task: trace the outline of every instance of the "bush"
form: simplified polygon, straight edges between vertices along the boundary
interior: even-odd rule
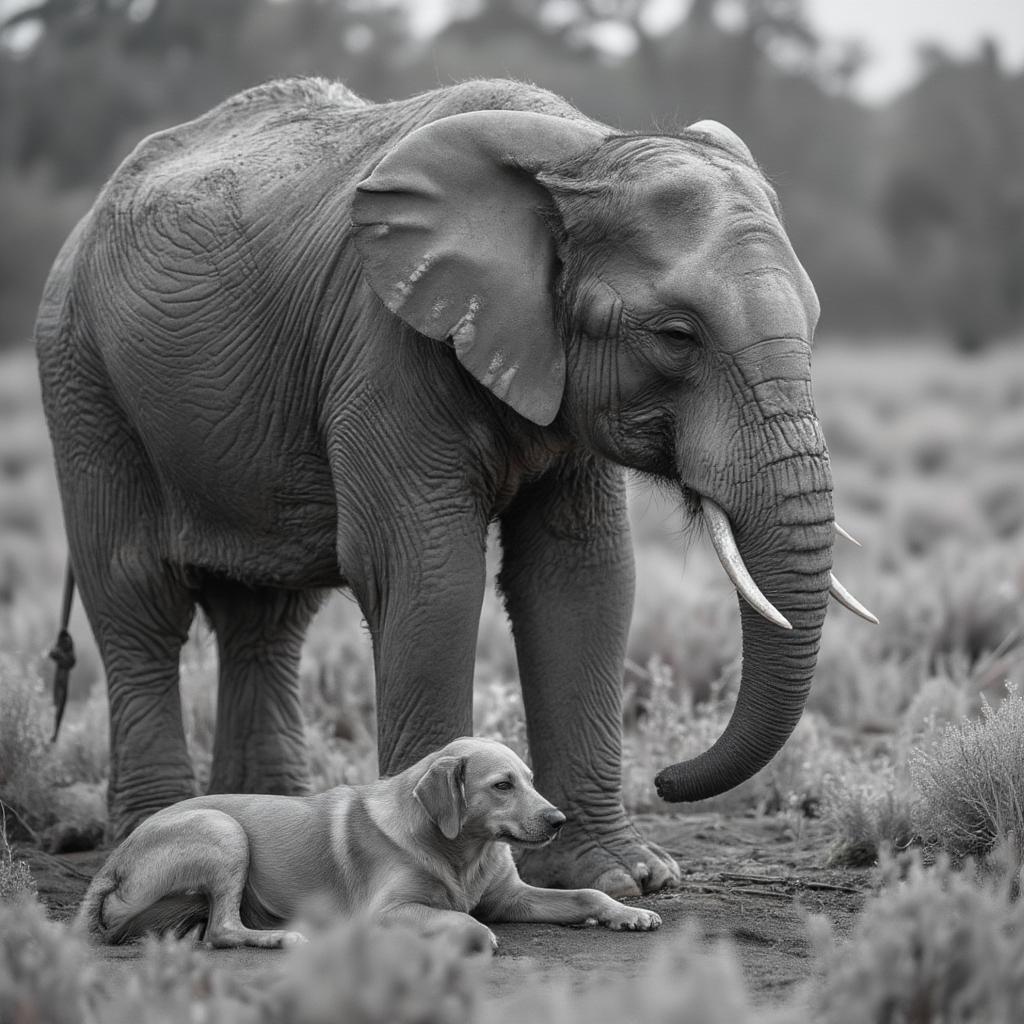
[[[0,657],[0,801],[8,810],[6,825],[34,838],[54,820],[54,790],[56,775],[51,746],[43,724],[48,711],[40,682],[32,676],[25,666],[13,657]]]
[[[804,1018],[790,1005],[771,1009],[753,1005],[737,958],[730,944],[721,943],[709,949],[701,937],[698,925],[693,921],[673,943],[656,954],[640,975],[633,978],[606,979],[580,990],[567,981],[541,986],[526,986],[522,995],[502,1006],[500,1014],[479,1018],[493,1024],[513,1024],[527,1020],[535,1024],[620,1024],[624,1021],[641,1021],[647,1024],[794,1024]]]
[[[0,907],[0,1020],[87,1024],[170,1024],[212,1020],[225,1024],[331,1024],[336,1021],[357,1024],[510,1024],[527,1019],[540,1024],[615,1024],[625,1020],[642,1020],[651,1024],[794,1024],[804,1018],[789,1005],[771,1009],[753,1006],[734,951],[725,943],[707,949],[695,923],[653,957],[637,978],[604,979],[582,991],[568,978],[527,977],[518,995],[492,1002],[483,997],[487,959],[462,956],[451,940],[440,936],[428,939],[402,927],[381,927],[357,920],[340,922],[309,944],[276,958],[268,983],[256,986],[237,980],[187,941],[148,938],[131,972],[106,986],[94,955],[76,929],[48,922],[39,904],[31,900],[18,907]]]
[[[44,909],[32,899],[9,905],[0,902],[0,1022],[45,1022],[49,1024],[89,1024],[105,1019],[99,1011],[104,999],[95,962],[84,939],[63,926],[47,920]]]
[[[212,1021],[218,1024],[260,1024],[267,1021],[259,996],[232,974],[215,966],[212,960],[188,943],[168,938],[148,938],[145,943],[142,959],[123,984],[106,992],[106,1003],[95,1021],[141,1024],[174,1024],[180,1022]]]
[[[1024,699],[1013,685],[1007,684],[1007,695],[995,710],[984,700],[981,719],[947,727],[936,745],[915,752],[910,762],[912,775],[922,795],[922,821],[929,825],[928,840],[957,858],[986,854],[1001,842],[1011,842],[1020,857],[1024,857]]]
[[[269,993],[269,1019],[294,1024],[331,1024],[337,1020],[359,1024],[461,1024],[478,1018],[476,1012],[481,996],[483,960],[462,956],[453,941],[440,937],[428,940],[403,927],[378,927],[348,920],[291,956],[287,971]]]
[[[824,816],[834,838],[828,857],[829,866],[864,867],[874,865],[885,848],[903,850],[918,839],[916,808],[917,795],[905,773],[900,771],[886,757],[865,763],[850,764],[846,772],[834,778],[828,787],[824,803]]]
[[[1024,902],[1010,900],[1010,891],[1019,883],[1013,871],[984,875],[973,868],[958,874],[944,858],[932,869],[924,868],[918,855],[908,863],[890,859],[883,865],[884,889],[866,905],[849,941],[837,946],[828,923],[816,918],[812,930],[817,933],[819,978],[812,999],[814,1018],[830,1024],[913,1024],[919,1022],[1010,1024],[1019,1021],[1024,997]]]
[[[147,938],[136,967],[115,985],[105,985],[93,952],[76,929],[48,921],[41,906],[32,899],[11,907],[0,903],[0,1021],[44,1021],[50,1024],[158,1024],[207,1020],[230,1024],[318,1024],[344,1020],[348,1024],[464,1024],[476,1018],[482,987],[482,961],[462,956],[454,944],[442,938],[427,939],[403,928],[385,928],[358,921],[343,922],[304,948],[275,961],[277,976],[268,986],[251,986],[225,970],[185,940]]]
[[[934,748],[943,727],[955,720],[961,720],[967,713],[968,697],[965,687],[945,677],[938,676],[925,681],[903,714],[896,737],[880,736],[877,750],[872,752],[860,747],[846,759],[845,768],[827,780],[824,816],[834,838],[828,861],[834,866],[865,867],[876,863],[884,848],[902,850],[921,841],[922,832],[927,829],[927,816],[922,810],[920,793],[912,778],[909,764],[913,757]]]
[[[0,904],[17,902],[34,897],[37,891],[35,881],[27,864],[23,861],[14,861],[11,847],[6,834],[6,815],[0,803]]]

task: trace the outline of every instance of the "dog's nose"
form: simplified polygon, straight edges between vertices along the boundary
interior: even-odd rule
[[[559,830],[566,820],[566,816],[561,811],[556,808],[552,808],[543,812],[543,818],[546,824],[553,830]]]

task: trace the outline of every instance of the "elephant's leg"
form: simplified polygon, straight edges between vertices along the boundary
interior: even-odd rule
[[[203,584],[201,601],[217,637],[219,660],[219,687],[210,792],[248,792],[294,794],[308,792],[309,776],[298,680],[298,666],[305,632],[323,596],[317,591],[289,591],[247,586],[226,581],[211,581]]]
[[[597,888],[617,897],[659,888],[679,878],[679,867],[663,850],[641,838],[621,804],[621,680],[633,595],[633,562],[621,470],[588,459],[567,462],[521,493],[502,519],[503,565],[500,580],[513,628],[521,677],[531,755],[538,790],[568,816],[558,842],[537,851],[524,851],[519,863],[521,878],[533,885],[566,888]]]
[[[452,517],[426,525],[410,524],[388,546],[387,558],[376,569],[374,579],[354,586],[373,636],[375,663],[378,728],[378,756],[381,775],[394,775],[458,736],[472,734],[472,689],[477,635],[486,575],[486,521],[474,514],[465,519]]]
[[[118,843],[144,819],[164,807],[195,795],[194,773],[185,742],[179,686],[179,659],[194,611],[190,593],[162,575],[155,567],[144,575],[141,566],[134,566],[130,580],[113,573],[104,581],[95,578],[95,565],[83,573],[77,557],[74,564],[78,581],[90,576],[89,590],[103,589],[103,601],[90,600],[87,607],[106,673],[110,720],[110,769],[108,787],[108,837]]]
[[[110,767],[108,787],[108,838],[119,842],[142,820],[163,807],[195,795],[194,771],[186,747],[179,691],[179,659],[194,613],[193,594],[161,557],[154,485],[145,456],[117,409],[104,393],[77,396],[84,414],[51,423],[60,477],[69,546],[76,579],[105,669],[110,715]]]

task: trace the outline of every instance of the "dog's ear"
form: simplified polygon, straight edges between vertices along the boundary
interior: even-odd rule
[[[442,833],[448,839],[455,839],[461,831],[466,809],[465,786],[466,758],[444,756],[435,761],[414,788],[413,794]]]

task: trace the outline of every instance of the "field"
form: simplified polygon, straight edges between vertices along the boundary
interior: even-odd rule
[[[843,1000],[852,993],[884,999],[948,998],[947,1019],[1005,1019],[979,992],[1010,993],[1011,967],[1000,973],[1019,914],[999,878],[1016,872],[1024,823],[1024,703],[1011,684],[1024,682],[1024,351],[1018,339],[968,359],[921,341],[824,339],[815,355],[815,394],[832,457],[837,518],[864,546],[837,541],[836,574],[882,621],[874,628],[834,605],[827,620],[815,686],[802,723],[782,753],[756,779],[702,807],[669,809],[657,799],[650,781],[659,766],[706,747],[723,726],[738,675],[739,629],[735,595],[703,537],[684,534],[674,503],[638,482],[631,497],[637,552],[637,599],[625,680],[625,795],[653,833],[677,839],[687,881],[671,912],[680,919],[698,906],[705,933],[732,939],[732,945],[698,957],[704,939],[686,929],[598,1003],[558,1016],[554,1008],[570,991],[549,987],[549,1002],[530,1010],[542,1019],[611,1020],[611,1007],[652,1003],[641,1019],[670,1020],[662,1006],[710,986],[736,991],[736,1008],[695,1010],[694,1021],[748,1020],[747,995],[785,1020],[799,1020],[812,1004],[826,1021],[941,1018],[857,1016]],[[31,352],[17,351],[0,358],[0,790],[15,861],[0,859],[0,873],[14,889],[16,861],[25,857],[37,871],[41,897],[57,917],[68,916],[91,855],[68,859],[64,875],[37,849],[80,843],[102,821],[107,757],[101,668],[80,607],[71,619],[79,660],[62,736],[51,748],[47,651],[55,635],[64,558],[61,516]],[[302,670],[312,765],[318,787],[370,779],[375,771],[371,654],[355,603],[340,594],[321,611],[307,641]],[[479,635],[476,687],[476,728],[526,752],[514,656],[498,598],[487,596]],[[209,627],[197,620],[182,660],[187,730],[200,781],[209,762],[214,708],[215,649]],[[436,950],[415,947],[437,1005],[355,1020],[481,1020],[480,980]],[[186,951],[156,946],[136,962],[141,987],[178,973],[195,991],[226,1000],[223,1019],[265,1019],[224,981],[196,981],[209,968]],[[917,934],[932,952],[900,975],[907,991],[884,990],[879,949]],[[22,906],[6,925],[73,963],[91,957]],[[792,916],[793,897],[815,893],[835,932]],[[1005,870],[983,875],[953,868],[996,847]],[[764,943],[749,939],[767,905],[782,915]],[[537,939],[554,958],[591,937]],[[939,913],[963,922],[960,940],[942,945]],[[789,959],[773,974],[783,931],[797,928]],[[349,930],[328,940],[338,952],[363,942]],[[296,966],[288,998],[299,999],[300,972],[314,970],[309,958]],[[306,1004],[291,1019],[322,1019]],[[869,895],[879,885],[897,895],[878,901]],[[718,914],[736,926],[708,928]],[[934,980],[950,970],[963,984]],[[68,999],[99,998],[82,988]],[[886,845],[903,858],[886,862]]]

